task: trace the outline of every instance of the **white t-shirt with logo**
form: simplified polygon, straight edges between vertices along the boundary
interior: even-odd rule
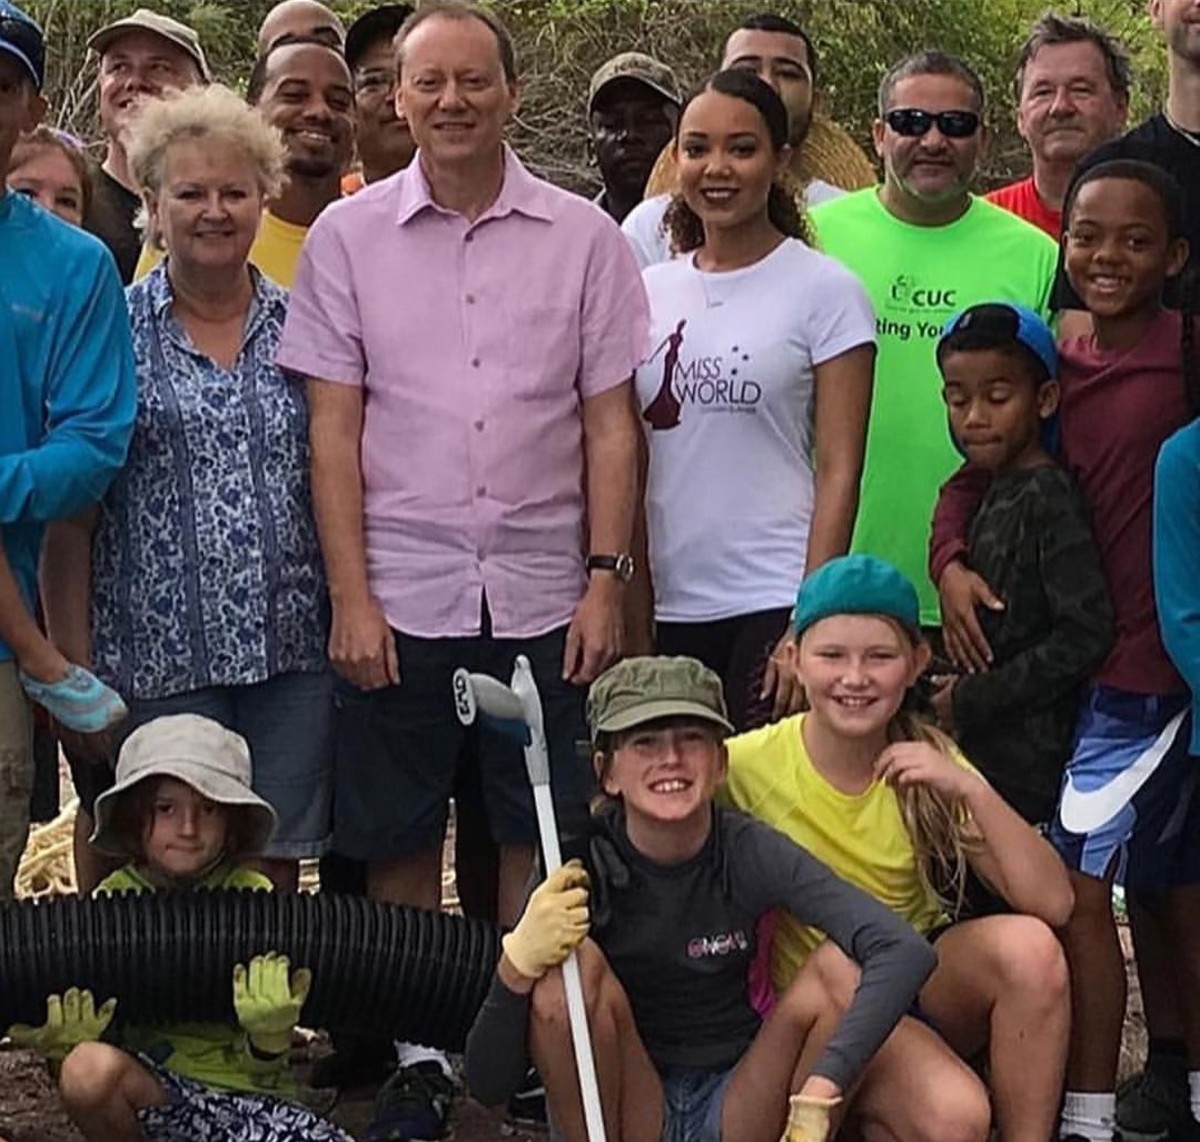
[[[691,254],[652,266],[642,273],[651,306],[650,354],[636,372],[636,390],[650,449],[646,507],[657,620],[671,622],[708,621],[792,605],[804,569],[814,496],[812,457],[815,367],[875,338],[875,313],[861,284],[842,264],[789,238],[758,263],[738,271],[701,273]]]
[[[620,226],[632,248],[639,265],[643,270],[649,266],[668,260],[672,257],[669,240],[663,229],[665,214],[673,196],[669,194],[660,194],[644,200],[635,206]],[[818,179],[813,179],[804,186],[805,209],[844,195],[844,190]]]

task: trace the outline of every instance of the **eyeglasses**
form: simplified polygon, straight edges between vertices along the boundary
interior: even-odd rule
[[[971,111],[950,111],[934,112],[913,108],[899,108],[886,113],[884,120],[893,131],[904,137],[924,137],[936,123],[940,133],[947,138],[964,139],[974,135],[980,126],[981,120],[978,113]]]
[[[394,71],[382,69],[373,69],[355,73],[355,88],[356,94],[372,96],[380,96],[391,93],[395,89],[396,79]]]

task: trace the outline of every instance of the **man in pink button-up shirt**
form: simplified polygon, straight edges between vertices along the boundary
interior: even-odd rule
[[[279,360],[309,380],[314,498],[333,602],[330,658],[348,684],[341,697],[335,848],[368,864],[368,893],[378,899],[437,908],[440,895],[440,849],[453,773],[465,740],[451,702],[451,671],[460,664],[507,679],[516,653],[530,655],[545,704],[556,794],[565,812],[584,813],[591,775],[574,748],[582,732],[583,687],[622,652],[623,571],[633,535],[638,433],[629,380],[643,350],[648,310],[635,262],[616,226],[593,205],[531,176],[502,141],[518,95],[510,40],[496,18],[467,4],[423,6],[399,32],[400,102],[420,150],[412,166],[328,208],[310,231],[298,270]],[[493,833],[501,848],[499,915],[504,923],[518,918],[537,827],[518,752],[483,735],[483,783]],[[603,557],[588,576],[584,555]]]

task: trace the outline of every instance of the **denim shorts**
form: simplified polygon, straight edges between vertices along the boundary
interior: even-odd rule
[[[334,743],[333,730],[333,674],[327,671],[318,673],[288,672],[254,684],[205,688],[156,699],[130,699],[128,716],[118,729],[121,741],[139,726],[159,716],[188,713],[209,717],[246,738],[251,753],[253,790],[271,805],[278,817],[277,831],[262,855],[280,859],[318,858],[328,850],[331,839]],[[96,796],[114,783],[112,769],[85,762],[72,767],[81,770],[79,786],[82,805],[90,812]]]
[[[339,680],[336,691],[336,782],[334,802],[334,848],[339,854],[365,862],[398,859],[441,845],[456,775],[469,752],[477,749],[484,806],[492,839],[500,845],[536,845],[537,823],[521,746],[506,737],[459,722],[453,703],[452,676],[458,666],[509,682],[517,654],[528,656],[539,689],[551,768],[551,783],[560,834],[582,829],[594,784],[590,761],[580,750],[587,737],[584,709],[586,691],[561,679],[566,627],[533,638],[505,639],[483,634],[474,637],[420,638],[395,632],[401,684],[365,692]]]
[[[662,1142],[720,1142],[724,1101],[733,1070],[708,1071],[682,1067],[669,1067],[662,1070],[660,1074],[664,1095]]]

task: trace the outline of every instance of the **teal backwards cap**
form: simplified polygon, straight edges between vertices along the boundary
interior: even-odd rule
[[[794,632],[799,635],[820,620],[834,615],[847,614],[881,615],[895,619],[916,632],[920,629],[920,607],[916,590],[910,581],[892,564],[871,555],[855,554],[831,559],[806,578],[799,588],[793,619]]]

